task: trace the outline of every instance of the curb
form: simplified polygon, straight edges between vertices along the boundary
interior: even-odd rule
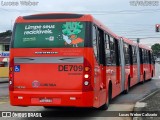
[[[0,78],[0,83],[8,83],[9,81],[9,79],[7,78]]]
[[[8,83],[8,81],[0,81],[0,83]]]
[[[145,96],[146,96],[138,101],[137,101],[133,109],[133,112],[141,112],[143,108],[147,106],[147,104],[144,101],[145,100],[153,96],[158,92],[160,91],[160,89],[155,89],[149,93],[148,95]],[[133,119],[132,120],[143,120],[143,117],[133,117]],[[142,102],[143,101],[143,102]],[[145,118],[144,119],[145,119]]]

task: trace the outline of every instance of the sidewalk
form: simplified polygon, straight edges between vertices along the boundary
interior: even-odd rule
[[[160,88],[156,90],[144,98],[139,101],[135,104],[134,110],[135,114],[137,112],[143,112],[141,113],[146,112],[151,113],[158,112],[156,113],[160,114]],[[155,120],[160,120],[160,117],[153,117],[149,116],[151,117],[133,117],[133,120],[152,120],[150,119]]]
[[[0,78],[0,83],[7,83],[8,82],[8,78]]]

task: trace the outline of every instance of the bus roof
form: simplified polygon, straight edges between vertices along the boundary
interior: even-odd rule
[[[70,13],[48,13],[44,14],[35,14],[27,16],[19,16],[16,21],[18,23],[33,22],[58,22],[56,21],[62,22],[69,21],[67,20],[74,21],[91,21],[92,18],[91,15],[78,14]]]
[[[139,45],[138,44],[127,38],[123,37],[122,38],[124,41],[125,42],[131,45],[135,46]]]
[[[149,47],[145,45],[139,44],[139,47],[147,50],[151,50],[151,51],[153,50]]]
[[[99,27],[108,33],[115,38],[119,40],[120,37],[114,33],[108,28],[100,22],[94,18],[92,17],[94,23]]]
[[[26,16],[20,16],[16,19],[16,23],[21,23],[36,22],[64,22],[69,20],[70,21],[79,21],[94,22],[98,27],[102,29],[108,33],[112,36],[118,39],[119,39],[119,37],[106,27],[100,22],[93,17],[92,15],[88,14],[82,14],[66,13],[47,13],[45,14],[37,14]]]
[[[148,50],[153,50],[151,48],[145,45],[140,44],[136,43],[129,39],[124,37],[122,37],[124,41],[125,42],[132,45],[137,46],[137,45],[141,48]]]

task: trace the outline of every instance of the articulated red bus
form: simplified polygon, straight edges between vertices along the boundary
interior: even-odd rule
[[[10,101],[11,105],[16,106],[45,106],[43,107],[56,106],[81,107],[92,107],[104,109],[106,110],[112,98],[123,92],[127,93],[130,87],[140,82],[150,79],[154,76],[154,63],[151,49],[145,46],[134,43],[127,39],[116,35],[95,19],[91,15],[60,13],[53,13],[51,14],[41,14],[19,17],[17,19],[15,23],[11,44],[10,55],[10,66],[9,81]]]

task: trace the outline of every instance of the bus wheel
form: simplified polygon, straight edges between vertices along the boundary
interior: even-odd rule
[[[107,110],[109,105],[108,99],[107,102],[98,109],[103,110]]]
[[[144,71],[143,80],[142,82],[141,80],[141,83],[142,85],[145,81],[146,76],[145,78],[145,73]]]
[[[110,101],[111,103],[112,93],[112,85],[110,81],[108,92],[108,98],[106,103],[99,108],[101,110],[107,110],[109,106]]]
[[[106,103],[99,108],[101,110],[107,110],[109,105],[109,91],[108,93],[108,98]]]
[[[128,82],[126,90],[124,90],[124,94],[128,94],[130,86],[130,78],[128,78]]]
[[[149,80],[151,81],[153,77],[153,71],[152,69],[151,78]]]
[[[153,69],[152,72],[152,77],[151,75],[152,79],[154,75],[153,74]]]

